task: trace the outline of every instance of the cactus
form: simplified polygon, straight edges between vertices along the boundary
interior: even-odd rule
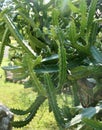
[[[24,115],[28,113],[30,114],[25,118],[25,119],[20,121],[16,121],[12,122],[12,126],[15,127],[19,128],[23,127],[28,124],[29,124],[29,122],[33,119],[37,112],[42,103],[45,101],[46,97],[42,96],[38,96],[34,102],[26,111],[22,110],[11,109],[11,111],[15,114],[20,115]]]

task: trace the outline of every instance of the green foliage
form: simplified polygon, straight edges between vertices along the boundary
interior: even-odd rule
[[[46,88],[48,96],[49,103],[54,114],[56,120],[59,126],[59,127],[64,128],[64,120],[61,115],[60,111],[57,104],[56,97],[55,91],[56,92],[54,89],[55,89],[52,83],[50,76],[47,74],[45,75],[45,79],[47,86],[46,84]]]
[[[66,124],[66,128],[70,128],[69,127],[79,123],[83,120],[85,119],[83,118],[91,118],[97,113],[102,110],[102,105],[99,106],[93,107],[92,107],[84,109],[82,109],[82,112],[74,117],[71,121]]]
[[[71,70],[72,74],[73,75],[69,75],[68,78],[71,80],[76,80],[90,76],[91,77],[92,75],[95,79],[95,77],[100,77],[101,76],[101,72],[102,66],[98,65],[93,65],[95,66],[91,65],[93,66],[80,66],[76,67]]]
[[[25,42],[27,41],[24,41],[23,37],[19,32],[18,30],[13,23],[10,18],[6,15],[4,15],[4,19],[6,23],[8,26],[8,27],[13,35],[14,35],[15,39],[19,42],[17,43],[20,43],[21,47],[25,49],[24,50],[33,56],[35,56],[35,54],[31,48],[29,47],[28,43]]]
[[[101,130],[102,128],[102,123],[91,119],[84,118],[83,121],[88,125],[97,130]]]
[[[86,11],[87,13],[87,4],[85,0],[80,0],[80,10],[81,14],[80,27],[80,32],[83,37],[84,35],[84,34],[87,24]]]
[[[16,42],[16,48],[10,41],[9,45],[11,49],[12,57],[16,55],[16,49],[18,50],[20,55],[14,59],[13,63],[17,66],[22,66],[21,68],[25,71],[32,83],[33,91],[36,91],[38,93],[38,97],[43,97],[42,99],[48,98],[49,106],[53,112],[58,125],[61,129],[68,128],[72,126],[76,128],[78,123],[82,123],[82,127],[84,126],[82,117],[92,118],[96,116],[102,108],[101,104],[97,105],[102,99],[102,94],[99,94],[99,91],[102,91],[101,85],[102,83],[102,50],[100,34],[102,37],[102,32],[100,23],[101,21],[98,16],[97,12],[101,12],[97,5],[98,0],[92,0],[89,5],[88,1],[83,0],[77,1],[66,0],[63,4],[61,0],[56,0],[58,1],[50,0],[46,5],[43,0],[33,1],[29,2],[25,0],[19,2],[18,0],[13,0],[13,5],[12,9],[7,12],[3,12],[3,18],[2,20],[6,26],[5,32],[1,33],[2,37],[1,48],[0,47],[1,53],[0,57],[2,60],[6,37],[9,31],[9,36],[14,38]],[[66,108],[69,111],[73,108],[68,104],[64,104],[65,107],[60,108],[57,102],[57,95],[61,96],[64,90],[68,94],[67,89],[69,89],[69,93],[72,94],[73,101],[73,105],[77,110],[77,107],[80,103],[82,106],[81,112],[79,108],[77,114],[74,118],[70,112],[67,112],[71,118],[65,118]],[[16,127],[21,127],[29,123],[36,113],[43,101],[40,102],[37,97],[34,103],[35,109],[31,107],[30,112],[31,112],[25,120],[20,122],[15,122],[12,124]],[[28,107],[27,111],[15,110],[16,114],[25,114],[29,109]],[[94,87],[96,88],[100,87],[96,93],[93,93]],[[16,70],[13,66],[12,72],[16,72]],[[95,101],[95,95],[98,98]],[[12,69],[9,66],[8,70]],[[83,108],[87,106],[89,108]],[[68,121],[66,123],[65,119]],[[84,127],[87,128],[87,126]]]
[[[67,69],[66,56],[66,50],[64,46],[64,39],[63,32],[62,32],[59,30],[58,29],[59,33],[58,35],[59,41],[57,41],[58,43],[58,50],[59,64],[59,82],[58,85],[60,91],[63,85],[66,81],[67,77]]]
[[[77,36],[76,27],[74,21],[72,21],[70,27],[69,34],[69,38],[73,46],[76,46]]]
[[[92,55],[96,62],[97,63],[102,63],[102,54],[96,47],[92,46],[91,49]]]
[[[87,30],[89,30],[92,26],[93,21],[96,9],[96,5],[98,0],[92,0],[92,2],[91,2],[88,14],[88,16],[87,20],[88,18],[87,23]]]
[[[5,47],[7,44],[6,42],[10,43],[9,42],[9,32],[8,27],[4,32],[3,36],[1,33],[2,39],[1,39],[0,52],[0,65],[1,63],[3,58]],[[4,29],[4,28],[3,27],[3,29]]]
[[[35,89],[39,94],[44,95],[44,87],[43,86],[36,75],[36,74],[33,70],[33,68],[41,62],[41,56],[37,57],[35,61],[34,59],[33,63],[31,58],[28,57],[30,56],[27,57],[28,70],[30,74],[33,84],[35,88]],[[28,58],[29,58],[29,62],[28,63]]]

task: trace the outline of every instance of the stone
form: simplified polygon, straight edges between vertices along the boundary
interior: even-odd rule
[[[0,130],[12,130],[12,127],[11,122],[13,121],[14,117],[13,113],[9,110],[9,108],[4,105],[0,103]]]

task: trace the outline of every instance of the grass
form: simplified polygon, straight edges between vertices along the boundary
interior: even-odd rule
[[[27,109],[34,100],[36,97],[36,93],[32,91],[32,89],[30,88],[24,89],[24,86],[21,84],[16,83],[6,82],[5,81],[4,71],[0,68],[0,75],[2,75],[2,77],[0,79],[0,102],[7,106],[7,107],[12,108],[19,108],[25,110],[23,109]],[[44,104],[42,104],[42,105],[38,111],[35,117],[31,122],[30,124],[22,128],[16,129],[18,128],[13,128],[13,130],[58,130],[58,128],[52,112],[50,113],[49,114],[48,103],[46,100]],[[7,65],[8,64],[8,60],[6,59],[5,58],[1,66]],[[14,120],[20,120],[24,118],[24,117],[15,116]]]

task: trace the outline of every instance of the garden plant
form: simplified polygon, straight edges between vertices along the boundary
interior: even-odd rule
[[[16,78],[18,80],[27,78],[28,87],[32,87],[33,92],[37,92],[37,96],[35,100],[31,106],[26,110],[22,110],[11,108],[12,112],[17,115],[26,115],[28,116],[23,120],[16,121],[15,119],[12,123],[13,127],[23,127],[26,125],[35,117],[38,110],[43,103],[48,99],[49,105],[49,112],[53,112],[55,118],[57,123],[60,130],[76,130],[74,129],[82,130],[80,129],[89,130],[102,130],[102,1],[100,0],[50,0],[47,2],[43,0],[13,0],[8,2],[6,6],[0,3],[1,8],[0,13],[0,62],[1,64],[4,54],[4,50],[6,46],[10,47],[9,57],[13,64],[9,66],[3,68],[11,71],[18,74]],[[58,96],[62,96],[63,93],[66,97],[61,107],[58,101]],[[71,105],[66,101],[71,94],[72,102]],[[14,39],[15,43],[12,43],[12,39]]]

